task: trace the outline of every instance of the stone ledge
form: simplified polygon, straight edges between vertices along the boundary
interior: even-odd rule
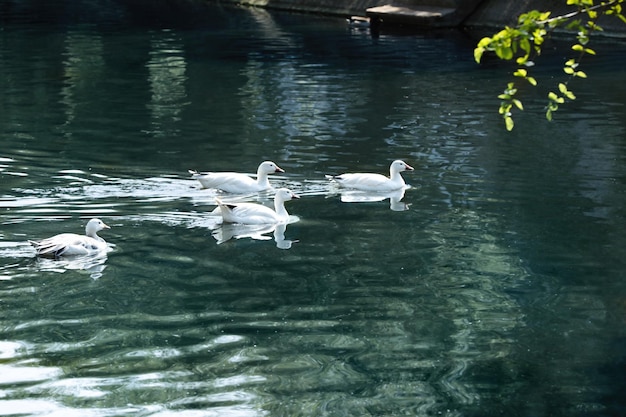
[[[406,25],[419,26],[432,26],[434,22],[442,19],[447,16],[452,15],[457,10],[450,8],[444,8],[428,6],[405,7],[389,5],[385,5],[366,9],[366,15],[371,19],[373,27],[380,24]]]

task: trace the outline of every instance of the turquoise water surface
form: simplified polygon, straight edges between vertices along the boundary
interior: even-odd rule
[[[343,19],[285,13],[191,1],[54,1],[11,1],[2,8],[0,44],[0,416],[476,416],[614,416],[626,414],[626,281],[626,228],[625,45],[615,40],[599,42],[596,56],[584,63],[589,79],[570,85],[578,98],[545,122],[543,93],[528,92],[514,132],[504,130],[496,97],[508,82],[508,67],[494,61],[478,67],[473,60],[474,36],[454,31],[431,33],[381,33],[380,38],[347,27]],[[287,172],[271,177],[275,186],[287,186],[302,197],[286,205],[297,221],[278,231],[221,226],[214,215],[215,197],[271,204],[272,192],[229,197],[203,188],[187,174],[189,169],[253,173],[262,160],[273,160]],[[63,232],[80,233],[90,217],[99,217],[112,227],[101,234],[113,247],[104,257],[56,260],[36,258],[27,241]],[[416,169],[403,175],[410,187],[403,195],[379,198],[335,190],[323,175],[359,171],[386,173],[393,159],[403,159]],[[536,70],[546,84],[561,77],[561,50],[556,42]]]

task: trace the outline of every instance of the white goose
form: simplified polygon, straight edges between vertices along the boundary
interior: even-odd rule
[[[60,234],[38,241],[28,241],[36,250],[38,256],[49,257],[71,256],[82,255],[93,255],[107,250],[108,246],[106,242],[96,233],[104,229],[109,229],[111,228],[99,219],[94,218],[89,221],[85,228],[85,235],[80,235],[72,233],[66,233]]]
[[[381,192],[401,189],[407,187],[400,173],[406,170],[411,170],[415,169],[401,160],[394,160],[390,166],[390,177],[374,173],[346,173],[336,176],[326,175],[327,178],[343,187],[357,190]]]
[[[290,217],[285,207],[284,203],[290,200],[300,198],[295,194],[286,188],[282,188],[276,191],[274,199],[274,210],[261,204],[249,203],[242,203],[232,204],[226,203],[216,197],[219,210],[224,222],[228,223],[251,224],[269,224],[288,223]]]
[[[268,175],[277,172],[281,173],[285,171],[277,166],[274,162],[268,161],[264,161],[259,166],[257,172],[256,180],[246,174],[234,172],[211,172],[201,173],[190,169],[188,173],[192,174],[192,178],[198,180],[201,184],[203,188],[211,188],[220,190],[231,193],[245,193],[262,191],[272,188],[268,179]]]

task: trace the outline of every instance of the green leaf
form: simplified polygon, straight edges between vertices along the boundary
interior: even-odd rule
[[[507,131],[512,131],[514,127],[514,123],[513,119],[509,116],[505,116],[504,118]]]
[[[498,57],[505,60],[509,60],[513,58],[513,51],[511,47],[502,45],[497,47],[496,47],[495,51]]]
[[[576,44],[572,46],[572,49],[576,51],[583,51],[584,47],[580,44]]]
[[[588,26],[590,30],[597,31],[604,31],[603,28],[594,22],[593,21],[589,21],[588,23],[587,21],[587,26]]]
[[[574,73],[574,77],[575,76],[582,78],[587,78],[587,76],[585,72],[581,71],[578,71]]]
[[[525,78],[527,75],[527,70],[523,69],[519,69],[513,73],[514,76],[519,77]]]
[[[512,100],[515,105],[519,110],[523,110],[523,105],[521,101],[517,99],[514,99]]]
[[[508,83],[507,87],[504,91],[504,94],[515,95],[517,92],[517,90],[514,83]]]
[[[526,53],[526,58],[530,54],[531,48],[530,42],[528,38],[526,37],[524,37],[520,39],[519,44],[520,48]]]
[[[511,99],[511,95],[507,94],[501,94],[496,97],[502,100],[509,100]]]
[[[596,55],[596,52],[593,50],[589,48],[585,48],[584,51],[586,53],[592,55]]]
[[[570,91],[565,92],[564,94],[567,98],[571,100],[575,100],[576,98],[576,96]]]
[[[548,108],[546,112],[546,118],[548,121],[552,121],[552,110]]]
[[[485,49],[481,47],[478,47],[474,49],[474,58],[476,62],[476,63],[480,63],[482,56],[485,50]]]
[[[548,95],[549,100],[554,103],[558,103],[561,104],[565,102],[564,98],[557,95],[557,94],[553,92],[549,92]]]
[[[558,86],[559,90],[562,94],[566,94],[568,92],[567,87],[564,83],[559,83]]]
[[[569,67],[566,67],[562,70],[564,70],[564,72],[571,75],[571,74],[575,74],[573,73],[575,72],[573,68]]]
[[[478,42],[477,47],[482,48],[487,48],[492,41],[492,38],[488,37],[484,37]]]
[[[537,82],[535,78],[533,77],[527,77],[526,79],[531,85],[536,86],[537,84]]]

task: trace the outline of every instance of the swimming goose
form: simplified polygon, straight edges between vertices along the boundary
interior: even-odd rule
[[[406,170],[411,170],[415,169],[401,160],[394,160],[390,166],[390,178],[380,174],[370,173],[346,173],[336,176],[326,175],[326,178],[338,184],[343,187],[357,190],[370,191],[390,191],[405,188],[406,185],[400,173]]]
[[[193,179],[197,179],[201,184],[203,188],[211,188],[220,190],[231,193],[243,193],[263,191],[272,188],[268,179],[268,175],[277,172],[281,173],[286,172],[273,162],[269,161],[264,161],[258,166],[256,181],[247,174],[232,172],[213,172],[201,173],[196,171],[188,170]]]
[[[215,199],[218,204],[219,210],[224,222],[228,223],[251,224],[265,224],[288,223],[290,217],[284,205],[285,201],[300,198],[295,194],[286,188],[282,188],[276,191],[274,199],[274,210],[261,204],[249,203],[242,203],[232,204],[226,203],[218,198]]]
[[[105,251],[108,247],[106,242],[100,237],[96,233],[102,230],[111,228],[99,219],[95,218],[89,221],[85,228],[85,235],[80,235],[72,233],[67,233],[59,234],[49,238],[38,241],[28,241],[36,250],[38,256],[49,257],[84,255],[92,255]]]

